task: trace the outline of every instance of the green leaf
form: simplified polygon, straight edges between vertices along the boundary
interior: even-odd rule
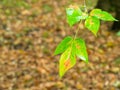
[[[100,25],[100,20],[94,16],[90,16],[86,19],[85,23],[85,27],[89,29],[96,37],[97,35],[97,33],[99,29]]]
[[[63,77],[63,76],[66,72],[67,71],[71,68],[76,64],[76,60],[75,53],[73,50],[75,50],[71,47],[70,47],[61,55],[59,63],[60,63],[59,66],[59,76],[62,77]]]
[[[112,15],[107,12],[103,11],[102,10],[102,14],[100,18],[100,19],[106,21],[117,21]]]
[[[94,16],[102,20],[107,21],[117,21],[111,14],[105,11],[103,11],[100,9],[93,9],[90,13],[91,16]]]
[[[67,17],[67,21],[70,26],[72,26],[78,22],[79,22],[81,18],[82,12],[78,7],[77,9],[71,8],[67,8],[66,11]]]
[[[119,36],[120,36],[120,31],[118,31],[116,35]]]
[[[68,36],[69,37],[64,38],[57,47],[54,53],[54,55],[60,54],[64,52],[70,45],[70,41],[72,40],[72,37]]]
[[[74,44],[75,42],[76,51],[76,55],[81,59],[87,63],[88,63],[88,54],[87,53],[85,41],[82,39],[79,38],[75,39],[75,40]]]
[[[93,9],[90,13],[91,16],[94,16],[100,19],[102,12],[102,10],[100,9]]]

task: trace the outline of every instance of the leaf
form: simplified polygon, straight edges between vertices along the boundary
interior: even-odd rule
[[[66,11],[67,17],[67,21],[70,26],[72,26],[78,22],[79,22],[81,18],[82,12],[78,7],[77,9],[71,8],[67,8]]]
[[[94,16],[102,20],[107,21],[117,21],[111,14],[105,11],[103,11],[100,9],[93,9],[90,13],[91,16]]]
[[[79,38],[75,39],[75,43],[74,41],[76,48],[76,54],[79,58],[83,60],[87,63],[88,63],[88,54],[87,53],[85,41]]]
[[[90,13],[91,16],[94,16],[100,19],[102,12],[102,10],[100,9],[93,9]]]
[[[59,76],[62,77],[65,73],[67,71],[71,68],[76,64],[76,60],[75,53],[73,50],[75,50],[71,47],[69,47],[61,56],[60,60],[59,64],[60,62],[59,69]]]
[[[112,15],[107,12],[103,11],[102,10],[102,14],[100,18],[100,19],[106,21],[117,21]]]
[[[96,36],[100,26],[100,20],[97,18],[93,16],[90,16],[86,19],[85,24],[86,29],[87,28]]]
[[[66,50],[70,45],[70,41],[72,40],[72,37],[68,36],[67,37],[63,39],[57,47],[54,53],[54,55],[60,54]]]
[[[120,31],[119,31],[115,34],[118,36],[120,36]]]

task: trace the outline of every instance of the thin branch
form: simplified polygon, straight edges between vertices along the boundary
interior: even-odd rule
[[[84,4],[85,12],[89,12],[87,10],[86,0],[84,0]]]
[[[81,20],[77,29],[75,34],[74,39],[76,39],[78,32],[80,28],[80,24],[82,23],[82,20]]]

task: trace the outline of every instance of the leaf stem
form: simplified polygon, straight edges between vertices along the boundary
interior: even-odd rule
[[[84,4],[85,12],[88,12],[86,2],[86,0],[84,0]]]
[[[81,20],[77,29],[75,33],[75,35],[73,40],[75,40],[78,34],[79,28],[80,30],[80,25],[82,22],[82,20]]]

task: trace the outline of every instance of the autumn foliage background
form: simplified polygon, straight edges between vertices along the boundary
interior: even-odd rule
[[[112,24],[111,22],[102,22],[97,38],[81,24],[78,36],[84,38],[86,42],[87,46],[87,50],[89,55],[89,64],[87,64],[82,61],[78,59],[77,63],[74,68],[68,71],[62,79],[59,78],[58,73],[59,56],[55,56],[53,55],[55,48],[62,39],[66,36],[70,35],[74,35],[76,30],[76,26],[71,28],[67,23],[66,20],[65,8],[69,5],[73,3],[78,3],[82,6],[82,0],[42,0],[23,0],[19,1],[15,0],[14,2],[11,0],[1,0],[0,3],[0,90],[119,90],[120,88],[120,36],[117,32],[110,31]],[[114,11],[112,14],[115,15]]]

